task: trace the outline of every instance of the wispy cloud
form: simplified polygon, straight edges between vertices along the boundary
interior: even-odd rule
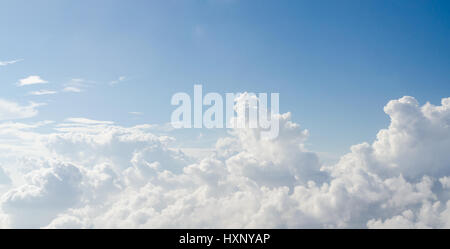
[[[33,75],[35,76],[30,76],[26,78],[20,79],[18,83],[18,86],[25,86],[39,84],[45,84],[49,82],[45,80],[44,80],[39,76],[37,76]]]
[[[118,79],[114,80],[109,83],[111,86],[116,85],[127,80],[127,77],[125,76],[120,76]]]
[[[26,106],[22,106],[17,103],[5,100],[0,99],[0,120],[11,120],[28,118],[36,116],[38,114],[37,107],[41,106],[46,104],[38,103],[30,103],[30,104]]]
[[[84,88],[90,87],[88,86],[94,82],[79,78],[75,78],[73,79],[72,79],[67,83],[64,85],[63,92],[67,92],[78,93],[82,92],[86,89]]]
[[[70,92],[79,93],[83,91],[80,89],[80,88],[68,86],[69,87],[66,87],[62,90],[65,92]]]
[[[52,95],[57,93],[57,91],[49,90],[41,90],[37,91],[29,92],[29,95],[41,96],[42,95]]]
[[[17,63],[21,61],[23,61],[23,59],[17,59],[19,60],[4,61],[0,61],[0,66],[5,66]]]
[[[133,115],[140,116],[144,114],[141,112],[130,112],[128,113]]]
[[[67,122],[79,124],[94,125],[111,125],[115,123],[111,121],[102,121],[94,120],[86,118],[69,118],[65,120]]]

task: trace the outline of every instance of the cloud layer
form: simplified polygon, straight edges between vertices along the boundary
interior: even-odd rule
[[[389,127],[379,131],[375,142],[356,145],[334,165],[323,165],[318,155],[305,147],[309,132],[291,121],[291,113],[273,116],[280,120],[280,136],[274,140],[264,140],[252,129],[233,129],[228,136],[218,140],[212,154],[199,159],[172,148],[176,141],[172,137],[153,134],[150,125],[123,127],[110,122],[78,118],[71,118],[60,124],[48,122],[34,124],[6,123],[0,125],[1,166],[0,171],[1,200],[0,227],[44,228],[332,228],[336,227],[365,228],[395,228],[450,227],[450,153],[450,98],[443,99],[441,105],[435,106],[428,103],[422,106],[411,96],[388,102],[384,110],[391,119]],[[37,132],[42,127],[51,128],[51,132]]]

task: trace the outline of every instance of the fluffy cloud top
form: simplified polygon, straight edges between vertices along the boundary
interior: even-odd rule
[[[450,156],[447,152],[450,144],[450,98],[442,100],[442,105],[435,106],[428,103],[422,106],[411,96],[388,102],[384,110],[391,118],[390,126],[378,132],[375,142],[356,145],[334,165],[323,166],[317,154],[308,150],[305,145],[309,133],[291,121],[290,113],[274,116],[280,123],[280,136],[273,140],[261,139],[258,131],[250,129],[238,129],[231,131],[229,136],[219,139],[212,153],[201,158],[194,158],[170,147],[175,141],[171,137],[152,134],[149,126],[122,127],[112,123],[79,118],[68,119],[62,124],[41,124],[54,127],[51,133],[37,133],[34,125],[0,124],[0,146],[6,138],[15,145],[0,156],[10,163],[2,165],[11,181],[1,198],[0,227],[91,228],[321,228],[342,227],[397,228],[437,228],[450,227]]]

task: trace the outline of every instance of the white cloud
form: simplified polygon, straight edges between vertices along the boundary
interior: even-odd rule
[[[50,95],[57,94],[57,91],[47,90],[38,90],[40,91],[35,91],[29,92],[29,95],[41,96],[42,95]]]
[[[83,92],[83,91],[94,83],[95,82],[79,78],[73,78],[75,79],[71,79],[68,83],[64,84],[64,87],[62,91],[65,92],[78,93]]]
[[[19,80],[18,85],[19,86],[25,86],[39,84],[45,84],[49,82],[45,80],[44,80],[39,76],[30,76],[26,78],[24,78]]]
[[[69,118],[65,120],[68,122],[80,124],[92,125],[97,124],[101,124],[110,125],[114,124],[114,122],[108,121],[101,121],[84,118]]]
[[[79,88],[75,87],[67,87],[63,88],[64,93],[65,92],[68,92],[79,93],[83,91]]]
[[[17,63],[24,60],[21,59],[17,59],[19,60],[4,61],[0,61],[0,66],[4,66],[11,65]]]
[[[76,229],[91,228],[91,226],[84,221],[85,220],[79,218],[79,217],[67,215],[61,215],[54,219],[48,226],[42,228],[49,229]]]
[[[11,183],[11,179],[10,178],[7,174],[0,165],[0,186],[3,185],[9,185]]]
[[[374,142],[356,145],[334,165],[328,166],[321,165],[317,154],[308,150],[305,145],[309,133],[291,121],[290,113],[277,116],[280,121],[280,136],[274,140],[261,140],[257,131],[249,129],[237,129],[217,141],[216,146],[200,156],[191,157],[180,150],[171,149],[174,138],[150,133],[152,125],[121,127],[109,121],[99,121],[83,118],[70,118],[61,124],[54,124],[52,132],[36,132],[36,125],[6,123],[0,126],[0,145],[8,149],[0,150],[0,158],[9,161],[2,165],[11,180],[10,188],[1,198],[0,227],[93,228],[339,228],[441,228],[450,227],[449,156],[447,152],[450,139],[450,99],[443,99],[441,106],[426,104],[421,107],[413,97],[405,97],[388,103],[384,111],[392,118],[389,127],[380,131]]]
[[[439,180],[442,185],[443,188],[446,189],[450,189],[450,177],[446,176],[439,179]]]
[[[19,228],[26,227],[39,227],[41,223],[46,223],[52,220],[57,213],[78,204],[79,199],[81,195],[82,174],[78,168],[71,165],[58,164],[52,165],[48,168],[44,168],[33,171],[25,175],[27,183],[10,191],[2,196],[2,207],[4,211],[10,214],[12,225]]]
[[[127,77],[123,76],[120,76],[118,79],[114,80],[109,83],[111,86],[116,85],[127,80]]]
[[[11,120],[28,118],[36,116],[38,114],[37,107],[38,107],[44,104],[33,103],[30,103],[30,104],[26,106],[22,106],[14,102],[12,102],[5,100],[0,99],[0,121],[7,120]]]

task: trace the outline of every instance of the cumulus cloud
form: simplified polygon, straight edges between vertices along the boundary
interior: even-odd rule
[[[42,168],[31,172],[25,175],[26,184],[13,189],[2,196],[2,209],[10,215],[11,219],[11,225],[18,228],[29,227],[39,227],[40,224],[47,223],[53,219],[55,214],[65,210],[70,207],[75,207],[80,203],[81,191],[82,175],[80,171],[77,167],[70,165],[59,164],[57,165],[50,165],[49,168]]]
[[[45,84],[49,82],[45,80],[44,80],[39,76],[30,76],[19,80],[18,85],[19,86],[26,86],[40,84]]]
[[[0,227],[67,228],[365,228],[439,228],[450,227],[450,156],[447,152],[450,141],[450,98],[442,100],[441,105],[437,106],[428,103],[422,106],[411,96],[388,102],[384,110],[391,119],[389,127],[378,132],[375,142],[356,145],[334,165],[321,165],[319,156],[305,147],[309,133],[291,120],[291,113],[272,116],[280,121],[280,136],[272,140],[262,139],[254,129],[231,129],[229,136],[223,137],[202,157],[193,157],[171,146],[177,142],[173,137],[154,134],[151,124],[124,128],[109,121],[99,121],[83,118],[70,118],[59,124],[49,122],[41,124],[53,130],[48,133],[37,132],[38,125],[6,123],[0,126],[0,145],[5,135],[18,146],[1,153],[1,158],[10,158],[11,165],[3,163],[3,169],[12,175],[9,189],[1,197]]]

